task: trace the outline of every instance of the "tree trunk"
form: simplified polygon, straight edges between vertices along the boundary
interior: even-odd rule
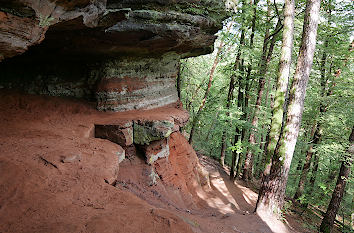
[[[257,132],[256,128],[258,127],[258,117],[262,100],[262,97],[265,85],[265,76],[272,56],[273,50],[276,40],[275,38],[276,34],[274,34],[267,54],[267,46],[269,38],[269,28],[267,28],[264,38],[263,49],[259,72],[257,76],[259,76],[259,80],[257,97],[255,106],[255,110],[254,115],[252,121],[252,127],[250,135],[248,140],[251,145],[256,145],[255,134]],[[251,180],[253,176],[252,172],[254,156],[251,149],[248,149],[246,154],[245,161],[243,169],[243,173],[242,180],[246,181]],[[280,21],[279,19],[276,27],[274,28],[276,32],[280,26]]]
[[[181,64],[179,61],[179,64],[177,76],[176,86],[177,90],[178,98],[181,99]]]
[[[233,151],[232,154],[232,161],[230,171],[230,176],[229,176],[231,181],[234,181],[235,177],[235,167],[236,163],[237,155],[236,151]],[[235,140],[238,140],[238,138],[236,134],[235,136]]]
[[[278,19],[277,25],[275,28],[275,32],[273,33],[273,37],[270,44],[266,61],[267,61],[267,69],[272,57],[274,46],[276,42],[277,41],[276,36],[281,30],[282,26],[281,21],[282,20]],[[265,151],[268,145],[269,137],[269,130],[267,130],[267,134],[262,133],[260,141],[260,149],[261,151]],[[268,103],[269,95],[269,91],[274,88],[272,88],[271,83],[271,79],[272,78],[268,77],[267,82],[267,90],[265,94],[265,101],[264,106],[267,107]],[[263,166],[265,161],[264,158],[266,156],[259,156],[263,159],[259,159],[259,163]],[[262,131],[265,131],[266,126],[268,125],[264,124],[262,126]],[[271,98],[271,109],[273,106],[273,98]],[[266,114],[262,115],[265,119],[266,115]],[[263,171],[263,168],[260,168],[261,172]],[[259,177],[260,173],[256,175]],[[266,75],[266,72],[263,74]],[[265,141],[264,139],[265,136]]]
[[[262,179],[269,175],[270,170],[272,161],[272,157],[281,132],[282,127],[286,96],[288,88],[292,51],[293,46],[294,24],[294,17],[295,11],[294,0],[286,0],[284,8],[284,24],[282,44],[281,53],[281,57],[279,63],[279,67],[278,78],[276,86],[276,90],[274,98],[274,105],[272,109],[272,113],[271,124],[269,131],[266,149],[265,154],[264,170]]]
[[[270,142],[270,133],[271,125],[270,125],[267,131],[267,132],[263,149],[263,154],[261,164],[260,170],[258,176],[262,178],[267,174],[269,174],[271,162],[271,159],[268,160],[266,154],[267,156],[267,149]],[[274,95],[271,95],[270,108],[273,109],[274,107]],[[274,88],[272,87],[271,87],[272,89]]]
[[[234,76],[231,76],[230,80],[228,93],[226,106],[227,110],[227,116],[229,116],[230,115],[229,110],[231,104],[232,98],[233,100],[234,82]],[[225,156],[226,142],[226,133],[225,129],[222,134],[221,146],[220,163],[223,167],[224,165]],[[228,126],[229,122],[227,119],[227,124]]]
[[[271,164],[272,163],[271,159],[277,142],[279,138],[283,115],[283,107],[287,90],[290,70],[292,51],[293,43],[294,27],[294,23],[295,5],[294,0],[286,0],[284,7],[284,26],[282,43],[281,52],[281,57],[279,63],[279,67],[278,78],[276,86],[276,91],[274,99],[274,105],[272,108],[272,116],[270,128],[267,137],[266,141],[267,145],[265,147],[266,149],[264,159],[265,168],[263,172],[262,178],[262,182],[256,206],[256,211],[260,210],[259,206],[263,205],[262,200],[266,195],[270,187],[268,189],[268,182]]]
[[[294,196],[295,200],[301,197],[304,191],[307,178],[313,154],[314,154],[313,149],[314,146],[319,144],[321,140],[322,134],[322,127],[320,122],[316,122],[315,125],[316,125],[316,129],[313,135],[312,139],[312,143],[307,152],[307,153],[304,166],[301,174],[299,182],[298,187]],[[326,86],[327,82],[325,64],[326,66],[327,55],[326,51],[329,42],[327,38],[324,45],[324,49],[323,54],[321,60],[321,96],[324,97],[329,95],[329,91],[327,94],[326,91]],[[321,117],[326,111],[326,107],[321,101],[319,111],[319,116]],[[317,172],[318,164],[318,158],[317,156],[316,163],[316,170]],[[313,179],[313,184],[311,181],[310,184],[314,185],[315,179]]]
[[[313,162],[311,176],[310,180],[310,184],[309,184],[312,190],[313,190],[313,187],[315,183],[317,173],[319,164],[319,156],[316,154],[315,154]],[[308,192],[311,193],[312,193],[312,191]]]
[[[337,180],[337,182],[330,202],[328,206],[326,214],[325,214],[320,227],[320,232],[329,233],[332,231],[333,225],[344,193],[346,184],[349,176],[350,174],[350,169],[354,153],[354,128],[353,126],[352,131],[349,140],[350,142],[350,146],[348,150],[348,152],[349,156],[342,162]]]
[[[222,48],[224,44],[225,43],[221,42],[216,55],[214,62],[210,71],[208,85],[201,103],[197,112],[193,119],[192,124],[191,130],[190,133],[189,142],[192,146],[194,131],[195,133],[195,127],[198,121],[202,111],[204,107],[210,90],[214,75],[215,70],[220,60],[220,55]]]
[[[310,168],[311,161],[313,153],[313,146],[319,143],[321,137],[320,134],[319,130],[320,130],[319,126],[316,122],[314,126],[315,131],[312,135],[312,143],[307,151],[304,165],[301,172],[300,178],[296,192],[294,196],[294,198],[295,200],[301,197],[304,191],[305,185],[307,178],[308,173]]]
[[[241,158],[240,154],[236,153],[236,151],[233,151],[232,156],[232,164],[230,172],[230,180],[234,180],[235,178],[235,170],[236,170],[236,178],[238,176],[239,166],[239,162]],[[243,86],[242,73],[238,78],[238,86],[239,86],[237,102],[237,106],[239,109],[243,109],[243,97],[244,95],[243,90]],[[240,140],[242,140],[242,131],[240,126],[237,126],[235,131],[235,135],[234,144],[235,144]],[[240,72],[243,72],[243,62],[242,60],[239,68]],[[237,165],[235,169],[236,161],[237,159]],[[238,159],[236,158],[238,155]]]
[[[240,40],[240,48],[236,57],[234,68],[236,70],[234,71],[239,70],[238,80],[237,78],[239,88],[238,91],[237,103],[237,107],[242,110],[243,92],[243,59],[241,59],[242,47],[244,45],[245,33],[245,32],[242,28]],[[230,180],[234,181],[235,177],[235,168],[236,164],[237,156],[238,155],[235,150],[232,153],[232,162],[230,172]],[[234,144],[238,142],[241,131],[239,126],[237,126],[235,131]]]
[[[290,92],[288,110],[286,123],[283,131],[275,150],[272,160],[271,170],[267,180],[262,185],[261,191],[257,205],[257,211],[264,211],[271,214],[280,215],[284,203],[285,191],[286,186],[291,163],[298,135],[302,116],[307,85],[312,65],[316,42],[317,30],[319,18],[320,0],[307,0],[301,45],[295,73]]]
[[[225,158],[226,142],[226,133],[227,132],[223,131],[221,142],[221,148],[220,159],[219,161],[221,166],[224,166],[225,164]]]

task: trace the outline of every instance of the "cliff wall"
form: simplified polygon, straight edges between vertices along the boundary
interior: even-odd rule
[[[196,192],[204,186],[209,186],[208,176],[200,165],[193,149],[178,131],[188,120],[188,114],[179,103],[175,84],[181,58],[210,53],[215,39],[215,34],[222,26],[222,19],[226,17],[225,2],[216,0],[5,0],[0,0],[0,125],[2,129],[0,136],[0,232],[155,232],[192,232],[193,224],[184,217],[188,209],[197,207],[199,202]]]
[[[2,0],[0,4],[0,62],[1,77],[0,84],[1,88],[15,88],[31,93],[58,96],[72,96],[97,101],[97,109],[107,111],[123,111],[135,109],[149,109],[177,102],[177,94],[174,85],[178,71],[180,58],[208,53],[212,51],[215,35],[222,25],[221,20],[226,17],[225,2],[214,0],[145,0],[100,0],[90,1],[16,0],[8,1]]]

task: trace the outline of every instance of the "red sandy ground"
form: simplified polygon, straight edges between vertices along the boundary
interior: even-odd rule
[[[160,177],[156,185],[148,186],[151,169],[144,161],[143,155],[129,156],[118,166],[117,145],[107,140],[94,138],[92,133],[94,123],[140,119],[168,119],[175,115],[184,115],[182,110],[170,107],[146,111],[133,111],[122,113],[104,113],[96,111],[93,106],[82,101],[62,98],[15,94],[1,90],[0,100],[0,232],[98,232],[146,233],[189,232],[213,233],[250,232],[254,233],[277,232],[304,232],[295,220],[289,219],[289,224],[268,217],[255,215],[253,211],[257,197],[256,193],[238,183],[231,183],[224,169],[210,159],[203,157],[200,162],[210,174],[211,186],[200,186],[202,182],[198,176],[198,160],[196,154],[180,133],[173,133],[169,139],[170,156],[157,161],[156,170]],[[63,164],[62,159],[74,160]],[[115,186],[108,184],[114,182]]]

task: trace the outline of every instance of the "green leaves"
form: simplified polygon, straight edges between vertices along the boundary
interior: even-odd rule
[[[322,127],[322,139],[320,143],[314,146],[313,151],[319,158],[319,166],[314,187],[305,187],[305,191],[315,190],[300,197],[300,202],[309,203],[323,207],[328,204],[330,195],[333,190],[341,162],[346,156],[348,144],[348,136],[354,121],[354,98],[353,49],[350,50],[354,20],[353,4],[350,0],[338,1],[322,1],[321,20],[318,31],[318,41],[305,102],[305,109],[302,120],[300,134],[296,147],[286,194],[293,195],[298,184],[298,178],[305,159],[307,149],[313,144],[311,132],[313,126],[317,121]],[[218,33],[217,45],[222,40],[225,44],[219,56],[220,62],[216,69],[213,83],[204,109],[199,119],[195,136],[194,145],[195,149],[207,155],[219,159],[221,148],[221,138],[225,130],[226,136],[226,164],[231,164],[231,155],[233,151],[239,154],[245,153],[246,149],[251,149],[253,153],[260,155],[254,163],[261,163],[264,154],[259,145],[264,145],[267,132],[270,124],[271,110],[270,105],[276,94],[274,84],[277,76],[281,41],[274,46],[274,55],[269,65],[266,77],[267,81],[258,118],[259,118],[258,128],[253,128],[251,122],[257,94],[259,76],[258,72],[262,51],[263,40],[266,29],[266,20],[267,14],[265,2],[260,2],[257,7],[257,15],[253,47],[249,47],[253,10],[253,6],[240,1],[237,6],[238,12],[225,22],[224,30]],[[181,70],[182,80],[182,102],[193,120],[204,94],[210,69],[216,55],[216,48],[214,54],[182,60]],[[251,89],[248,94],[249,108],[244,110],[248,115],[248,119],[241,119],[243,112],[237,105],[237,97],[239,90],[244,94],[245,81],[239,82],[238,78],[246,76],[249,63],[253,69],[248,80]],[[303,16],[306,0],[296,1],[295,32],[294,51],[298,50],[303,21]],[[353,174],[348,179],[347,189],[342,206],[346,212],[350,213],[351,203],[354,195]],[[250,145],[247,140],[234,142],[235,132],[236,127],[246,132],[245,139],[254,130],[256,138],[256,145]],[[229,109],[226,105],[228,93],[228,87],[231,77],[235,77],[235,85]],[[270,12],[272,32],[278,18],[273,3]],[[240,58],[245,69],[236,69],[234,64],[239,51],[241,51]],[[323,66],[326,80],[325,95],[322,94],[321,79]],[[293,65],[290,70],[293,74],[298,54],[293,53]],[[314,161],[312,161],[307,179],[309,181],[312,175]],[[241,37],[241,30],[245,30],[245,43],[240,43]],[[326,107],[325,114],[319,114],[321,105]],[[324,67],[321,63],[324,52],[327,58]],[[188,133],[190,129],[190,123],[184,129]],[[226,28],[232,22],[231,29],[227,32]],[[280,12],[283,8],[278,3],[277,7]],[[277,103],[281,108],[283,103]]]

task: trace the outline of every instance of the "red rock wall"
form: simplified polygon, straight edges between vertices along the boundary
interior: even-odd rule
[[[174,186],[181,189],[182,192],[188,193],[195,194],[196,189],[200,187],[199,181],[198,166],[198,158],[195,152],[191,146],[185,138],[178,132],[170,134],[169,143],[170,154],[168,159],[160,159],[155,162],[155,167],[156,171],[160,176],[165,184]]]

